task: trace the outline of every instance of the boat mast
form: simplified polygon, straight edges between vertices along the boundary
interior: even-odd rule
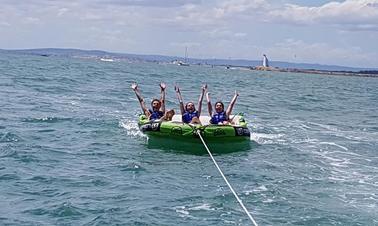
[[[187,63],[187,47],[186,45],[185,52],[185,58],[184,63]]]

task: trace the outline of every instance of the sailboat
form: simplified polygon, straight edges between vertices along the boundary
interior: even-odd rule
[[[184,62],[182,61],[178,61],[177,64],[181,66],[189,66],[189,63],[187,63],[187,48],[186,46],[185,53],[185,58]]]

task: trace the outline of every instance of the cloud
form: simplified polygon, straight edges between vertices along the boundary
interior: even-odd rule
[[[282,42],[277,43],[266,51],[272,59],[270,60],[282,60],[300,62],[314,62],[315,58],[317,63],[326,64],[330,65],[331,64],[340,64],[341,60],[345,66],[368,66],[375,67],[378,63],[378,54],[372,52],[368,53],[364,51],[358,46],[351,46],[348,48],[344,48],[333,46],[327,43],[318,42],[312,43],[308,43],[301,40],[291,39],[287,39]]]
[[[248,17],[248,18],[259,15],[264,9],[268,4],[265,0],[228,0],[224,1],[218,1],[213,5],[208,5],[204,7],[204,5],[189,5],[182,7],[182,10],[176,12],[176,16],[172,18],[173,21],[193,26],[210,26],[222,24],[226,23],[230,20],[234,20],[241,17]]]
[[[230,29],[222,28],[212,28],[214,29],[210,29],[202,31],[199,33],[205,37],[213,39],[241,39],[247,37],[247,34],[242,32],[235,32]]]
[[[182,48],[189,47],[187,48],[196,47],[200,47],[201,45],[201,43],[193,42],[173,42],[168,45],[170,45],[176,48],[178,47]]]
[[[58,11],[57,15],[60,17],[67,13],[69,10],[68,8],[60,8]]]
[[[188,46],[192,56],[226,57],[254,59],[264,52],[268,53],[272,60],[286,60],[355,65],[364,62],[368,65],[377,65],[377,48],[374,43],[378,24],[378,0],[359,0],[333,1],[311,8],[306,0],[299,4],[283,4],[283,2],[295,2],[290,0],[277,0],[273,1],[261,0],[80,0],[76,1],[54,0],[31,0],[25,1],[1,0],[0,15],[0,41],[5,47],[15,48],[33,46],[68,47],[113,50],[126,52],[182,55],[184,46]],[[298,30],[296,25],[306,25]],[[357,31],[374,31],[360,33]]]
[[[41,22],[42,21],[38,18],[32,17],[26,17],[24,21],[24,23],[29,24],[40,24]]]
[[[8,22],[2,21],[0,22],[0,26],[5,26],[9,27],[10,25]]]
[[[2,5],[8,5],[27,6],[46,6],[68,4],[75,5],[73,4],[80,5],[90,6],[103,7],[102,8],[110,6],[125,7],[133,6],[150,7],[159,7],[163,8],[178,7],[189,4],[201,4],[202,0],[87,0],[71,1],[71,2],[63,0],[34,0],[22,1],[6,0],[2,0]]]
[[[267,19],[274,22],[294,24],[305,25],[321,24],[327,26],[338,26],[345,29],[351,30],[355,29],[360,30],[377,30],[378,24],[378,0],[348,0],[341,2],[330,2],[318,7],[311,7],[288,4],[282,9],[276,9],[269,12]]]
[[[124,7],[131,6],[154,7],[159,7],[163,8],[178,7],[185,5],[192,4],[198,4],[202,2],[201,0],[110,0],[106,1],[100,0],[95,1],[96,4],[107,5],[111,5],[126,6]]]
[[[248,35],[245,33],[238,32],[234,34],[234,37],[241,38],[245,37]]]

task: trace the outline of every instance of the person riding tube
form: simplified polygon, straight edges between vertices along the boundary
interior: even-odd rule
[[[147,108],[143,98],[138,88],[138,87],[137,83],[132,83],[131,87],[134,91],[137,97],[143,112],[146,117],[150,120],[156,120],[169,118],[169,116],[171,120],[173,113],[174,115],[174,111],[172,110],[165,112],[165,91],[166,87],[165,83],[160,83],[161,95],[160,101],[159,99],[153,99],[151,102],[151,109]]]
[[[216,102],[214,106],[215,110],[214,115],[213,112],[212,105],[210,99],[209,92],[206,93],[206,97],[208,105],[208,111],[211,118],[210,121],[211,124],[224,125],[228,125],[231,123],[230,116],[235,103],[237,98],[239,95],[239,93],[235,91],[234,97],[232,99],[226,111],[224,111],[224,106],[223,102],[219,101]]]
[[[204,94],[207,88],[207,85],[203,85],[201,89],[201,93],[198,102],[198,109],[197,111],[193,102],[187,102],[184,107],[182,95],[181,94],[180,89],[176,84],[175,89],[180,106],[180,110],[182,115],[182,122],[185,123],[201,124],[200,119],[201,112],[202,108],[202,103]]]

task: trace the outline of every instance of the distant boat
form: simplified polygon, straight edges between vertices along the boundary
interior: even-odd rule
[[[187,63],[187,48],[186,46],[185,53],[185,57],[184,62],[182,61],[177,61],[177,64],[181,66],[189,66],[189,63]]]
[[[109,62],[113,62],[114,60],[115,59],[107,58],[100,58],[100,61]]]
[[[189,66],[189,64],[184,62],[180,60],[175,60],[171,62],[173,63],[172,64],[178,65],[181,66]]]
[[[181,66],[189,66],[189,64],[181,61],[180,62],[179,60],[177,64]]]

